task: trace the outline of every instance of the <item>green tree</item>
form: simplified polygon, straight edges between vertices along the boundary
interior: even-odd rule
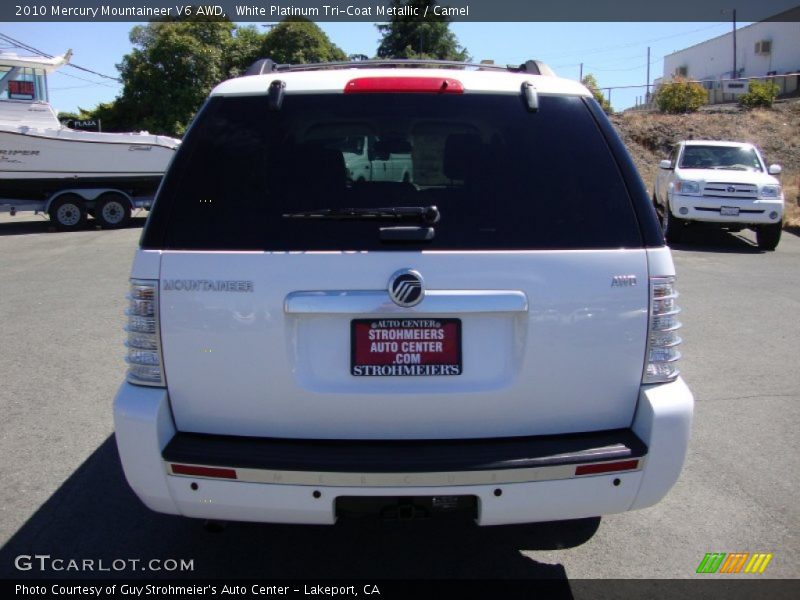
[[[116,100],[82,112],[82,118],[102,118],[104,131],[128,131],[145,129],[153,133],[182,135],[212,88],[225,79],[241,75],[257,58],[268,57],[280,63],[301,63],[346,60],[346,54],[330,41],[318,25],[303,19],[287,19],[263,34],[253,26],[238,27],[226,18],[212,17],[194,17],[165,19],[134,27],[129,34],[134,48],[117,66],[123,83],[122,93]]]
[[[225,68],[228,50],[232,47],[234,24],[225,19],[211,17],[204,20],[183,20],[155,21],[143,26],[135,26],[129,36],[135,49],[117,65],[124,85],[122,96],[115,103],[115,107],[123,111],[134,123],[151,131],[182,135],[192,117],[214,85],[226,78]]]
[[[100,120],[102,124],[102,128],[104,132],[114,132],[135,131],[144,130],[147,126],[138,121],[126,107],[130,105],[121,97],[114,101],[105,103],[101,103],[92,109],[84,109],[79,106],[79,111],[81,118],[86,119],[91,118]],[[177,135],[169,130],[160,130],[153,129],[153,132],[160,133],[165,133],[171,135]]]
[[[271,29],[264,38],[261,45],[261,56],[270,58],[278,63],[295,64],[302,64],[320,62],[347,61],[347,56],[343,50],[331,42],[322,29],[314,23],[306,19],[296,17],[286,19]]]
[[[613,108],[602,92],[601,92],[596,78],[591,74],[586,74],[581,81],[584,86],[588,88],[597,102],[598,102],[605,113],[610,114],[614,112]]]
[[[666,113],[682,113],[695,112],[702,106],[707,103],[708,94],[701,84],[695,81],[689,81],[682,78],[677,78],[671,82],[662,84],[659,88],[656,94],[656,103],[660,111]]]
[[[255,26],[238,26],[234,29],[231,41],[224,58],[223,69],[227,78],[241,76],[253,62],[263,57],[262,48],[266,34],[260,32]]]
[[[778,85],[771,81],[767,81],[761,82],[757,80],[751,80],[749,86],[749,91],[739,97],[739,104],[744,107],[749,108],[761,107],[766,108],[771,108],[778,94],[780,89]]]
[[[432,7],[437,4],[436,0],[392,0],[392,6],[396,8],[407,6],[416,7],[420,16],[425,14],[425,8],[429,9],[425,20],[412,16],[393,16],[389,23],[376,25],[382,36],[377,52],[378,58],[414,58],[464,61],[470,59],[467,50],[459,45],[456,35],[449,30],[449,18],[442,16],[433,16]]]

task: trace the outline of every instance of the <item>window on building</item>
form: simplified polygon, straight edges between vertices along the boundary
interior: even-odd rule
[[[758,55],[767,55],[771,54],[772,44],[772,40],[762,40],[755,43],[755,53]]]

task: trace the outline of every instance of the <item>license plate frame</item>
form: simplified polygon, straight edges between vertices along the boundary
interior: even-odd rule
[[[740,212],[739,207],[722,206],[720,209],[720,216],[739,216]]]
[[[395,318],[352,319],[350,331],[350,374],[357,377],[410,376],[434,377],[462,375],[463,371],[462,353],[463,343],[461,318]],[[370,330],[394,331],[395,333],[381,334],[381,338],[373,341],[388,343],[395,342],[398,346],[387,349],[383,345],[379,351],[373,351],[370,338]],[[418,362],[391,362],[391,353],[395,353],[395,361],[401,354],[405,357],[416,354],[420,354]],[[403,342],[420,343],[426,350],[403,351]],[[437,351],[435,344],[441,343],[441,348]],[[396,333],[417,331],[422,333]],[[361,344],[370,345],[365,348]]]

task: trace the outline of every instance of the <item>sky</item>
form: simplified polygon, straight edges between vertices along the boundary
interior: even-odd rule
[[[492,59],[499,64],[518,64],[528,59],[539,59],[549,64],[559,76],[578,80],[582,62],[584,75],[592,72],[601,87],[642,86],[637,88],[611,90],[611,102],[616,111],[635,105],[637,97],[642,97],[647,79],[647,47],[651,48],[650,81],[662,75],[664,55],[731,31],[731,22],[629,23],[543,23],[527,22],[505,23],[451,23],[451,29],[474,60]],[[136,23],[96,22],[29,23],[0,23],[0,32],[49,54],[58,55],[72,48],[72,63],[111,76],[119,75],[115,65],[132,49],[127,34]],[[51,104],[58,110],[75,111],[78,107],[91,108],[99,103],[111,101],[122,91],[119,83],[66,67],[51,75],[49,83]],[[375,55],[380,36],[374,24],[366,23],[319,23],[331,40],[349,54]],[[2,51],[26,52],[12,49],[0,45]],[[748,25],[740,22],[738,28]]]

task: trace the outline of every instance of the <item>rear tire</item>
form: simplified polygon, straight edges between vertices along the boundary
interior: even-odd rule
[[[49,212],[50,219],[58,230],[63,231],[71,231],[80,229],[84,227],[87,219],[87,214],[85,204],[82,198],[76,194],[64,194],[58,198],[50,205]]]
[[[780,240],[782,231],[782,222],[769,225],[761,225],[756,230],[756,235],[758,247],[763,250],[771,251],[775,250]]]
[[[131,209],[128,200],[124,195],[117,193],[109,192],[101,195],[96,201],[95,218],[103,229],[112,229],[121,228],[127,225],[131,216]]]

